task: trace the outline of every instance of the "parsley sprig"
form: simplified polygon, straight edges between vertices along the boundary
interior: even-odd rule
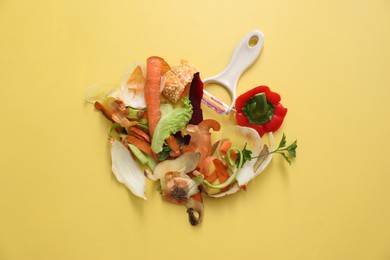
[[[243,159],[243,161],[242,166],[246,161],[258,158],[263,156],[267,156],[270,154],[280,154],[291,166],[291,162],[290,157],[294,158],[296,157],[297,141],[296,139],[294,142],[287,146],[287,141],[286,136],[284,133],[278,147],[273,151],[263,154],[258,156],[252,157],[252,151],[246,149],[246,143],[242,151]]]
[[[295,158],[296,156],[297,140],[296,140],[292,143],[290,145],[286,146],[287,142],[286,136],[284,133],[277,149],[269,153],[269,154],[274,153],[280,154],[290,165],[291,163],[289,156],[290,157]]]

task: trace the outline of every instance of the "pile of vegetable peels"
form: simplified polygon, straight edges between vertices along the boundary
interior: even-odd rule
[[[290,163],[290,159],[296,156],[297,141],[287,146],[285,134],[275,149],[273,134],[280,126],[287,111],[280,103],[280,96],[264,86],[258,87],[240,96],[236,103],[238,125],[229,125],[224,130],[216,119],[203,119],[201,104],[203,93],[203,84],[197,69],[186,61],[180,61],[176,66],[170,66],[162,57],[152,56],[147,59],[145,63],[135,63],[125,74],[119,85],[100,84],[86,90],[86,101],[93,104],[111,123],[108,136],[111,143],[112,170],[118,180],[129,188],[134,195],[146,199],[145,192],[146,180],[157,182],[163,199],[172,203],[186,206],[190,223],[195,226],[202,221],[204,214],[203,195],[217,198],[233,194],[242,189],[246,190],[247,184],[263,171],[268,166],[274,154],[280,154]],[[223,131],[221,139],[213,143],[211,136],[213,131]],[[260,137],[268,132],[269,145],[262,144]]]

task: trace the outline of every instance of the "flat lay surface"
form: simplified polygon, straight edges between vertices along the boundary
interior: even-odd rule
[[[2,104],[0,142],[1,146],[0,181],[0,260],[26,259],[252,259],[381,260],[390,259],[390,178],[388,148],[390,144],[390,33],[390,2],[382,0],[364,1],[230,1],[100,1],[0,1],[0,87]],[[264,33],[264,47],[259,57],[238,81],[237,96],[259,85],[266,85],[281,95],[281,102],[288,110],[284,123],[274,135],[278,141],[285,132],[289,143],[298,139],[297,157],[289,165],[276,155],[268,168],[251,182],[245,191],[220,199],[204,197],[205,211],[204,222],[194,227],[189,224],[185,208],[162,200],[155,183],[147,181],[146,200],[134,196],[111,172],[110,144],[107,139],[109,123],[93,106],[84,102],[85,89],[97,83],[118,83],[129,65],[136,61],[145,62],[149,56],[160,56],[173,65],[185,58],[198,69],[203,79],[217,74],[226,67],[237,43],[254,28]],[[204,117],[218,120],[223,128],[236,123],[233,114],[222,117],[204,106]],[[224,100],[229,100],[227,93],[221,88],[211,85],[205,87]]]

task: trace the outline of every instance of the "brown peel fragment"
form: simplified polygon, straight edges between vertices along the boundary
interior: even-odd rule
[[[257,171],[258,169],[265,160],[268,157],[265,155],[269,154],[269,150],[267,145],[264,145],[258,156],[259,156],[256,162],[253,167],[255,174]],[[254,177],[258,175],[254,174],[256,175]]]
[[[203,201],[201,195],[201,193],[198,193],[189,198],[185,206],[187,207],[187,211],[189,218],[189,222],[194,226],[199,224],[202,222],[204,214],[204,208]]]
[[[144,172],[145,178],[146,176],[149,180],[153,181],[157,181],[158,180],[149,169],[145,169]]]
[[[211,148],[211,154],[212,156],[215,152],[220,142],[220,140],[219,140],[213,144]]]
[[[211,155],[212,150],[211,135],[210,130],[219,131],[221,126],[218,121],[211,119],[205,119],[197,125],[188,124],[186,128],[182,132],[183,135],[191,135],[190,143],[188,144],[191,148],[195,148],[195,152],[199,152],[201,156],[199,163],[203,161],[207,157]],[[183,149],[186,150],[186,148]]]

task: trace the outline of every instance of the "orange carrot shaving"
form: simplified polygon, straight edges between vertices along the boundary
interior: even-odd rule
[[[228,172],[227,171],[228,168],[227,165],[224,164],[221,160],[216,158],[216,159],[213,160],[213,163],[217,172],[218,172],[218,175],[229,176]]]
[[[223,164],[223,162],[222,161],[218,159],[214,159],[213,162],[216,169],[215,171],[217,174],[219,183],[224,183],[229,177],[228,169],[227,165]],[[221,190],[221,191],[225,191],[229,189],[229,186],[222,189]]]
[[[220,151],[222,155],[226,155],[228,150],[231,148],[232,144],[232,142],[228,139],[224,139],[226,140],[223,140],[220,146]]]
[[[199,163],[199,171],[206,177],[210,175],[210,168],[211,162],[217,157],[212,156],[208,156]]]
[[[142,140],[146,141],[146,142],[150,143],[150,139],[149,135],[142,130],[135,126],[131,127],[130,127],[128,131],[129,131],[129,133],[137,137]]]
[[[134,145],[142,151],[151,156],[154,158],[156,158],[156,155],[152,152],[150,144],[143,140],[136,138],[138,137],[132,136],[127,136],[123,139],[127,142]]]
[[[181,155],[180,147],[176,139],[173,135],[170,135],[170,137],[166,139],[166,141],[168,145],[172,150],[170,153],[170,156],[173,157],[179,157],[177,156]]]
[[[217,180],[218,178],[219,183],[223,183],[224,182],[229,178],[228,167],[228,166],[224,164],[221,160],[213,156],[208,156],[210,157],[207,157],[201,162],[199,170],[204,176],[206,181],[210,182],[211,183]],[[210,171],[211,162],[214,166],[214,171]]]
[[[215,181],[218,177],[217,171],[213,171],[212,173],[207,176],[205,176],[205,180],[211,183]]]
[[[182,153],[189,152],[195,152],[197,147],[196,148],[196,144],[192,143],[191,143],[187,145],[182,147],[181,149]]]
[[[94,106],[97,110],[101,111],[106,118],[112,121],[113,121],[111,112],[106,109],[100,102],[96,101],[94,104]]]
[[[238,158],[238,154],[237,154],[236,150],[231,150],[230,155],[231,160],[235,162]]]

